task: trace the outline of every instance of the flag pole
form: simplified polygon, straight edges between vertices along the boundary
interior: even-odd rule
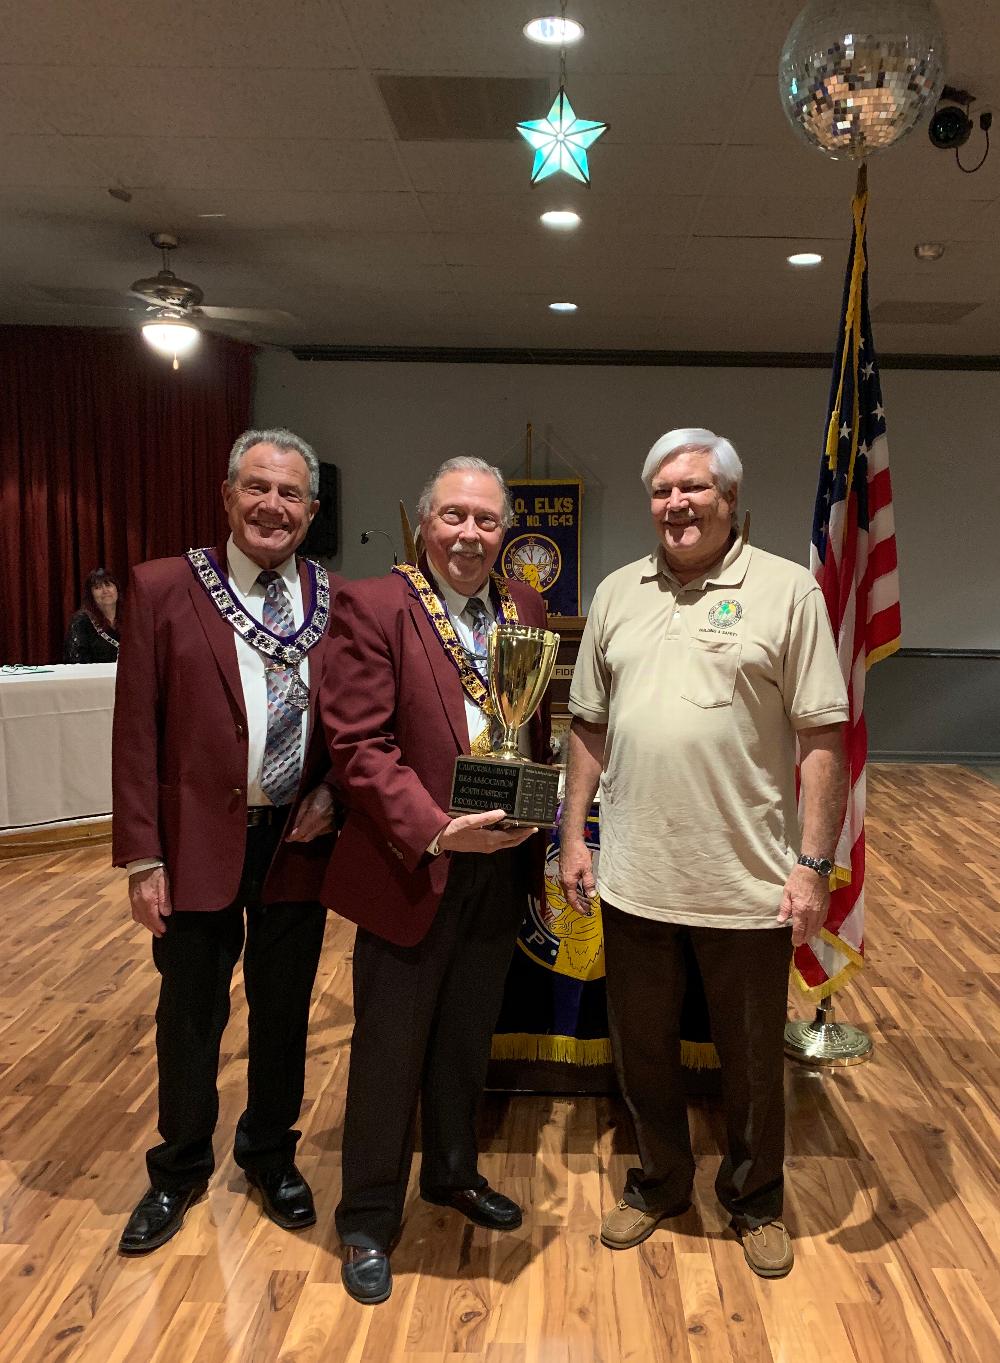
[[[816,1068],[856,1066],[872,1059],[874,1044],[866,1032],[852,1025],[836,1022],[832,995],[828,994],[820,999],[813,1019],[786,1022],[784,1034],[784,1050],[786,1056],[802,1064]]]
[[[874,1051],[872,1039],[860,1028],[836,1021],[831,991],[820,995],[813,1020],[787,1021],[784,1030],[784,1051],[786,1056],[801,1064],[816,1068],[848,1067],[865,1063],[872,1058]],[[860,328],[861,298],[861,279],[865,266],[866,243],[861,235],[857,240],[848,308],[845,323],[856,339]],[[848,348],[845,337],[837,396],[831,411],[827,439],[827,455],[834,461],[836,457],[838,429],[845,418],[840,410],[844,387],[844,366],[847,362]],[[862,204],[868,188],[866,163],[862,159],[857,174],[854,209],[856,234],[858,227],[858,205]],[[857,391],[854,387],[852,421],[857,426]]]

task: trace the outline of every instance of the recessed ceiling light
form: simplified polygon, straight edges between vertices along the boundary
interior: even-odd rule
[[[580,224],[580,216],[572,210],[549,210],[540,215],[540,221],[548,227],[559,230],[572,230]]]
[[[210,219],[225,218],[227,214],[223,213],[200,213],[196,216],[202,219]]]
[[[548,305],[550,310],[559,313],[570,313],[577,311],[577,304],[570,302],[553,302]]]
[[[797,267],[810,267],[819,265],[823,259],[821,254],[810,252],[802,252],[789,255],[787,258],[788,263]]]
[[[926,242],[922,243],[917,243],[914,247],[914,253],[917,259],[925,261],[932,261],[940,259],[943,255],[945,250],[945,244],[937,242]]]
[[[544,45],[563,46],[572,44],[580,40],[584,33],[583,25],[574,20],[556,16],[535,18],[524,26],[523,32],[530,40]]]

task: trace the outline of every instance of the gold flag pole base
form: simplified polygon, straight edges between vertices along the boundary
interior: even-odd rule
[[[801,1064],[817,1068],[854,1066],[865,1063],[873,1057],[874,1046],[870,1037],[858,1027],[835,1022],[832,995],[820,999],[814,1018],[810,1021],[798,1020],[786,1022],[784,1033],[784,1054]]]

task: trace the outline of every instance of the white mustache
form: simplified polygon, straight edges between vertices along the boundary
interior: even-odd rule
[[[484,550],[480,544],[473,545],[466,545],[458,541],[450,548],[449,553],[462,556],[484,558]]]

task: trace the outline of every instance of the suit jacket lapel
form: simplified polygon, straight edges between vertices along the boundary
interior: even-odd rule
[[[192,575],[189,589],[195,610],[205,634],[224,682],[238,711],[246,718],[246,711],[236,649],[234,632],[219,613],[198,580]],[[215,551],[221,570],[226,571],[226,552],[224,547]]]
[[[419,601],[411,595],[409,603],[410,614],[427,655],[445,712],[460,751],[468,753],[470,745],[465,710],[464,692],[455,667],[448,657],[432,625]]]

